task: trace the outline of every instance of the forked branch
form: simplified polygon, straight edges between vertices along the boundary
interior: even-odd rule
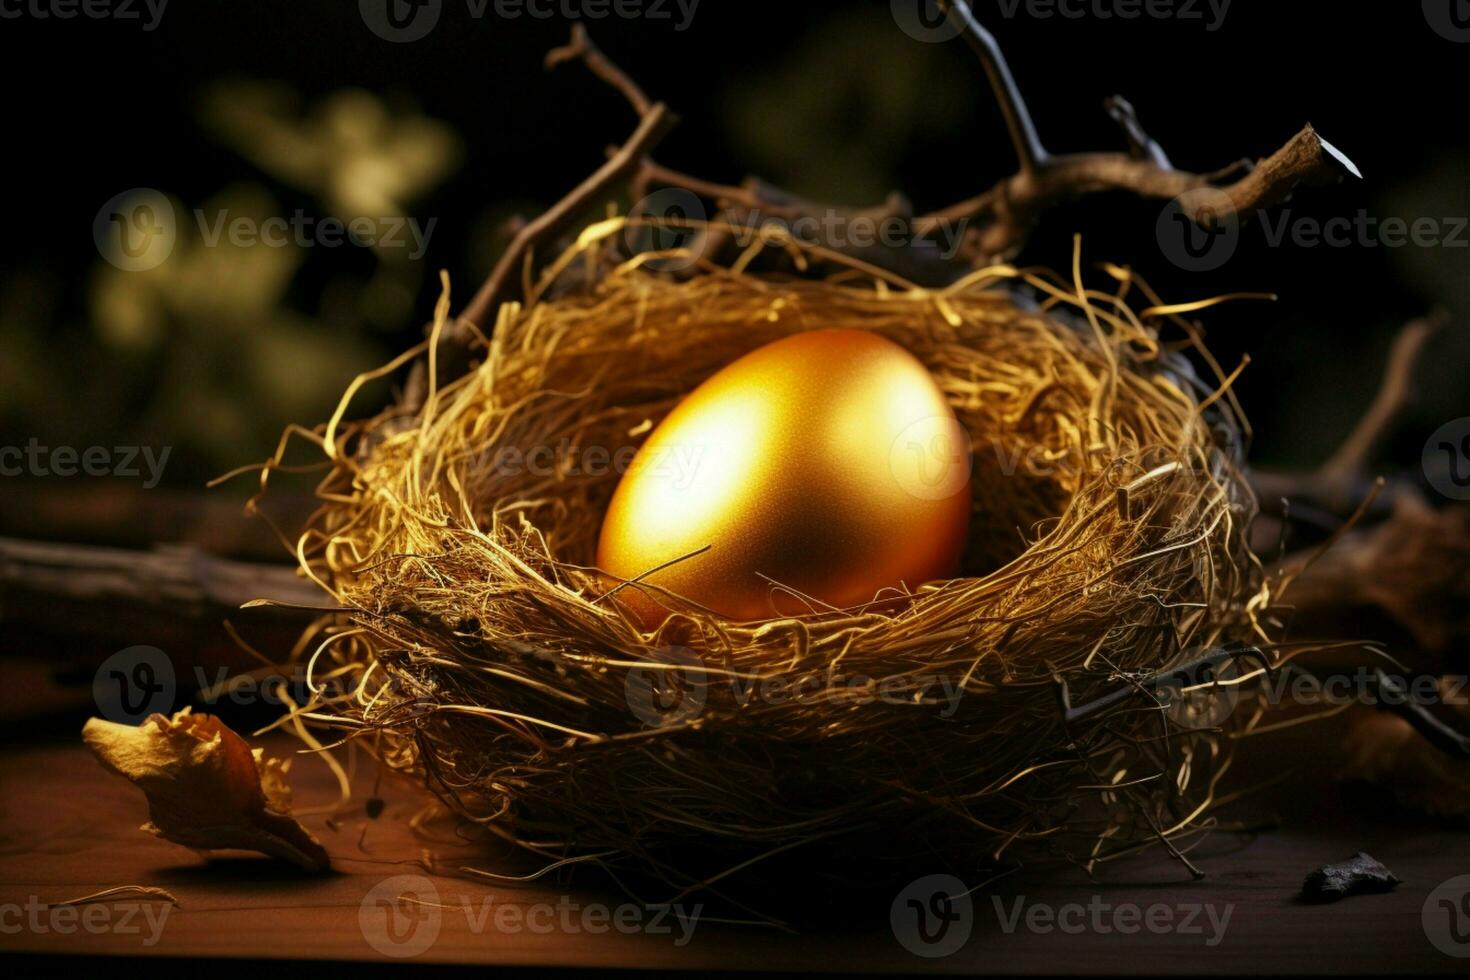
[[[1255,164],[1237,162],[1210,174],[1175,169],[1163,148],[1144,131],[1131,104],[1117,95],[1104,104],[1127,138],[1128,151],[1051,155],[1045,148],[1013,75],[994,36],[981,25],[966,0],[940,0],[981,62],[1003,115],[1018,159],[1018,172],[976,196],[916,217],[904,197],[895,194],[877,208],[827,205],[806,200],[753,178],[738,185],[719,184],[663,167],[650,154],[674,122],[665,104],[651,100],[638,84],[593,44],[581,24],[574,27],[570,43],[547,55],[548,69],[576,60],[623,96],[640,120],[635,131],[588,179],[537,219],[522,226],[482,287],[460,317],[459,340],[489,331],[498,305],[518,297],[538,247],[556,241],[599,199],[625,186],[638,198],[664,186],[685,189],[745,225],[774,221],[788,226],[805,218],[898,218],[908,222],[910,242],[922,242],[947,229],[960,246],[946,253],[911,245],[862,252],[861,259],[919,281],[950,281],[978,264],[1009,258],[1023,247],[1036,220],[1054,206],[1092,194],[1119,191],[1154,200],[1178,199],[1183,211],[1200,224],[1247,219],[1285,199],[1298,185],[1325,183],[1359,173],[1351,161],[1306,126],[1282,148]],[[713,236],[702,245],[706,250],[724,244]],[[851,249],[835,243],[822,243],[842,253]]]

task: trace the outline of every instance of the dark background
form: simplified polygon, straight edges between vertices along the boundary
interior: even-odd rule
[[[265,457],[284,423],[321,421],[351,376],[417,339],[436,299],[435,271],[449,270],[461,304],[494,262],[498,225],[515,212],[533,214],[585,177],[633,125],[627,106],[577,65],[546,74],[540,59],[568,36],[566,19],[470,17],[463,0],[447,0],[438,28],[417,43],[389,44],[368,31],[354,2],[170,3],[154,32],[135,21],[0,19],[0,80],[6,93],[9,225],[0,284],[0,443],[138,443],[175,446],[164,483],[188,491],[227,468]],[[1101,100],[1124,94],[1179,167],[1203,171],[1273,151],[1308,121],[1360,165],[1363,181],[1299,194],[1289,205],[1294,218],[1470,216],[1464,100],[1470,46],[1437,35],[1417,2],[1338,3],[1235,0],[1218,31],[1201,20],[1004,17],[996,0],[974,6],[1002,43],[1048,147],[1055,151],[1123,148]],[[674,18],[588,21],[599,45],[683,118],[658,153],[662,163],[732,183],[750,172],[815,198],[862,205],[900,188],[923,210],[969,196],[1013,170],[1014,161],[980,66],[961,42],[920,43],[898,29],[887,2],[772,3],[702,0],[684,32]],[[243,81],[281,83],[305,118],[340,89],[375,92],[394,113],[421,113],[457,132],[456,163],[447,177],[405,203],[413,216],[438,219],[424,260],[395,267],[390,291],[371,287],[381,264],[366,248],[311,249],[284,279],[270,313],[228,310],[231,265],[220,263],[216,307],[165,310],[140,341],[100,327],[99,282],[118,282],[93,245],[91,222],[105,200],[131,187],[159,188],[187,208],[204,206],[225,188],[266,188],[277,213],[334,214],[332,203],[253,164],[210,123],[209,94]],[[1245,231],[1237,255],[1220,270],[1192,275],[1174,268],[1158,250],[1155,204],[1117,197],[1057,212],[1041,226],[1023,260],[1066,268],[1073,232],[1083,233],[1086,259],[1131,264],[1174,301],[1238,290],[1278,292],[1280,302],[1236,304],[1205,315],[1212,347],[1226,366],[1253,355],[1239,389],[1256,428],[1258,461],[1311,466],[1337,446],[1376,387],[1385,350],[1404,320],[1443,305],[1456,316],[1429,356],[1418,402],[1400,427],[1386,461],[1415,467],[1426,436],[1442,422],[1468,413],[1470,248],[1267,247],[1258,227]]]
[[[353,376],[419,341],[447,269],[460,306],[493,265],[506,218],[537,213],[585,177],[634,124],[623,101],[575,65],[546,75],[541,57],[569,36],[566,19],[468,17],[464,0],[448,0],[437,30],[414,44],[389,44],[368,30],[354,0],[172,0],[154,32],[135,21],[38,19],[0,0],[0,74],[5,110],[6,235],[0,235],[0,445],[171,447],[162,487],[144,492],[137,479],[0,477],[0,537],[126,546],[185,540],[236,559],[289,558],[262,522],[239,519],[249,477],[205,493],[206,479],[269,456],[286,424],[324,421]],[[1309,121],[1362,168],[1364,180],[1300,193],[1288,206],[1294,220],[1435,218],[1448,231],[1470,215],[1470,135],[1465,108],[1470,46],[1437,35],[1417,0],[1234,0],[1218,31],[1197,20],[1003,17],[999,0],[976,0],[977,15],[999,37],[1048,147],[1057,152],[1124,148],[1101,101],[1122,93],[1179,167],[1202,172],[1272,152]],[[925,44],[899,30],[887,0],[701,0],[687,31],[664,19],[590,21],[597,43],[683,118],[657,154],[669,166],[728,183],[753,173],[812,198],[850,204],[875,203],[897,188],[926,210],[971,196],[1014,170],[1012,152],[980,66],[960,41]],[[1132,265],[1171,301],[1238,291],[1277,292],[1278,303],[1237,303],[1203,313],[1211,347],[1227,368],[1252,355],[1238,390],[1255,426],[1257,462],[1311,468],[1335,450],[1376,390],[1391,339],[1406,320],[1442,306],[1452,315],[1421,367],[1416,402],[1397,425],[1380,464],[1416,473],[1427,436],[1444,422],[1470,414],[1470,248],[1268,247],[1256,227],[1221,269],[1193,275],[1170,264],[1155,237],[1159,205],[1118,196],[1055,211],[1037,231],[1022,261],[1066,269],[1077,232],[1088,260]],[[156,643],[187,680],[256,666],[219,624],[228,615],[252,645],[277,657],[300,637],[299,620],[188,604],[168,588],[139,600],[114,583],[112,603],[0,591],[0,731],[15,736],[3,796],[25,789],[46,808],[8,807],[26,827],[6,851],[9,881],[67,881],[54,896],[83,894],[82,880],[147,881],[178,857],[137,847],[132,790],[100,779],[76,746],[77,720],[99,708],[92,687],[101,657]],[[1322,956],[1444,969],[1420,938],[1420,897],[1455,863],[1454,841],[1414,826],[1363,830],[1373,812],[1316,790],[1337,769],[1339,730],[1309,726],[1289,743],[1261,743],[1272,765],[1296,766],[1286,813],[1297,832],[1216,860],[1249,937],[1238,957],[1293,952],[1314,969]],[[306,135],[341,126],[429,127],[445,173],[402,198],[409,215],[437,223],[422,261],[356,247],[268,250],[199,249],[184,221],[177,253],[153,273],[123,273],[104,262],[92,235],[102,205],[129,188],[157,188],[182,209],[350,217],[330,192],[283,175],[303,154],[266,164],[233,111],[264,105]],[[1398,894],[1331,914],[1286,904],[1305,870],[1365,844],[1406,878]],[[283,888],[279,915],[304,936],[351,938],[358,897],[304,902]],[[243,861],[231,868],[173,870],[190,892],[217,886],[230,913],[282,883]],[[1139,946],[1066,946],[1048,936],[995,967],[1041,952],[1072,969],[1138,965]],[[273,703],[205,703],[245,732],[279,717]],[[1126,871],[1144,904],[1175,894],[1157,885],[1178,873]],[[271,494],[288,518],[310,503],[298,486]],[[1172,963],[1231,967],[1176,945]],[[90,846],[114,833],[127,866]],[[148,578],[130,552],[116,578]],[[389,393],[380,385],[356,403],[364,414]],[[186,579],[211,577],[188,551]],[[1063,882],[1047,894],[1066,902],[1079,886]],[[303,764],[296,779],[320,779],[322,770]],[[746,957],[769,955],[742,936]]]

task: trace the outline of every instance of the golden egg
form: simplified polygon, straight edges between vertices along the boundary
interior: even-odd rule
[[[604,571],[635,583],[617,590],[616,597],[650,630],[670,612],[663,589],[733,620],[746,621],[888,602],[907,589],[955,574],[966,539],[971,509],[969,440],[928,370],[901,346],[870,332],[843,329],[805,332],[770,343],[728,365],[689,394],[650,435],[621,479],[604,518],[596,561]]]

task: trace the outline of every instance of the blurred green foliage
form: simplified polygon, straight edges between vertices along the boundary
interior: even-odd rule
[[[453,172],[461,158],[460,141],[448,126],[361,90],[339,91],[307,106],[283,85],[237,81],[212,84],[201,99],[200,127],[256,168],[258,179],[230,183],[200,202],[172,196],[176,239],[165,261],[150,269],[128,272],[97,257],[85,298],[83,324],[56,324],[46,282],[33,275],[11,277],[0,296],[0,411],[42,442],[67,442],[83,431],[94,441],[162,442],[173,446],[189,471],[227,469],[267,454],[287,422],[317,423],[352,377],[389,357],[383,334],[408,327],[427,279],[425,259],[408,248],[340,242],[334,248],[363,252],[361,261],[335,256],[317,272],[306,274],[322,242],[293,235],[282,241],[209,234],[221,219],[255,226],[302,211],[314,219],[397,221],[412,215],[411,206]]]

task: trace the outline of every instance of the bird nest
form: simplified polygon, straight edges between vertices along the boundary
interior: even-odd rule
[[[860,265],[823,280],[750,275],[744,262],[671,274],[655,255],[596,269],[604,245],[632,221],[616,217],[590,227],[519,303],[504,305],[476,368],[448,383],[437,378],[451,323],[446,285],[430,340],[373,376],[426,357],[427,383],[418,395],[366,422],[344,423],[358,379],[330,424],[306,434],[329,458],[321,508],[297,545],[302,568],[341,604],[310,660],[317,699],[301,713],[342,729],[390,769],[413,775],[459,816],[554,863],[584,858],[643,870],[684,889],[772,855],[802,853],[852,878],[887,860],[971,866],[1041,849],[1090,863],[1160,842],[1169,847],[1205,828],[1226,761],[1232,651],[1258,633],[1252,613],[1262,578],[1244,540],[1255,502],[1241,474],[1242,427],[1225,377],[1205,384],[1190,366],[1189,347],[1218,375],[1190,326],[1124,269],[1105,265],[1110,289],[1001,265],[937,290],[913,288]],[[737,623],[666,594],[672,614],[651,633],[617,599],[621,583],[593,566],[601,521],[626,458],[684,396],[723,366],[769,341],[818,327],[873,331],[904,347],[928,368],[973,441],[973,526],[961,577],[918,585],[898,603]],[[773,232],[751,248],[783,250],[799,263],[808,246]]]

